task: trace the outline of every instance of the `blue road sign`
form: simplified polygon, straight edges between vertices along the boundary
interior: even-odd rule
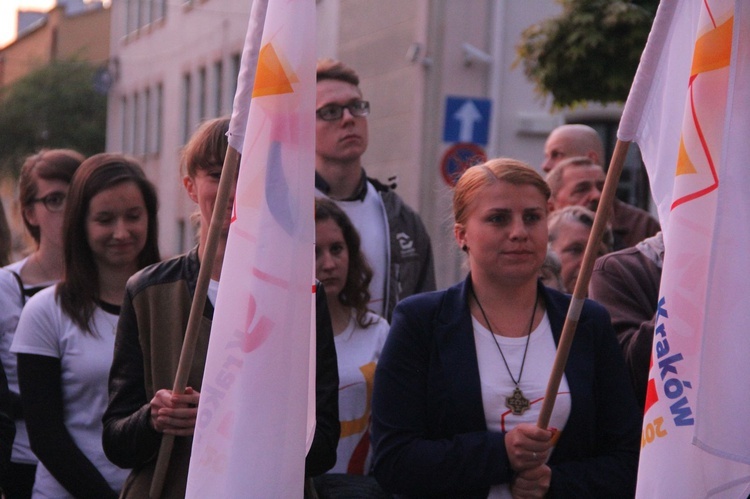
[[[448,96],[446,100],[445,127],[444,125],[443,141],[450,143],[460,142],[487,145],[488,143],[491,106],[491,100],[487,99],[467,97]]]

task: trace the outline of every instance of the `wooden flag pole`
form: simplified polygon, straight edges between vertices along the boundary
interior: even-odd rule
[[[172,392],[184,393],[195,350],[200,322],[204,309],[208,286],[223,224],[225,219],[230,191],[237,177],[240,155],[235,147],[230,145],[225,156],[214,207],[192,303],[187,328]],[[267,9],[269,0],[254,0],[252,4],[249,23],[235,99],[232,119],[230,123],[230,144],[232,137],[244,137],[247,115],[237,111],[249,110]],[[149,494],[151,499],[160,499],[175,437],[171,435],[163,435]],[[238,135],[232,126],[239,119],[242,132]]]
[[[587,291],[598,249],[610,217],[617,188],[630,142],[623,142],[618,140],[616,144],[596,213],[573,294],[559,342],[555,359],[537,423],[538,427],[546,429],[549,423],[556,398],[584,301],[587,295]]]
[[[176,394],[184,393],[191,366],[198,337],[200,323],[202,318],[214,261],[220,240],[221,230],[225,222],[230,192],[234,187],[238,169],[239,159],[239,153],[233,147],[228,147],[224,161],[213,211],[205,244],[187,326],[172,390]],[[151,499],[159,499],[161,495],[175,439],[174,435],[163,434],[149,494]]]

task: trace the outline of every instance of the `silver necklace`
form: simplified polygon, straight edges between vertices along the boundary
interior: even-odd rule
[[[501,348],[496,338],[489,320],[472,286],[471,291],[473,296],[487,325],[492,338],[501,356],[508,373],[515,386],[513,394],[505,397],[505,404],[507,408],[511,409],[512,413],[517,416],[521,415],[530,408],[530,402],[524,395],[519,386],[523,372],[529,344],[530,336],[534,321],[539,298],[539,293],[537,292],[528,329],[525,348],[521,366],[519,371],[518,380],[515,379],[511,371]]]

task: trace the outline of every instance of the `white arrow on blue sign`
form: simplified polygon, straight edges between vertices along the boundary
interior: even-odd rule
[[[486,99],[467,97],[447,96],[446,101],[445,126],[444,125],[443,141],[451,143],[458,142],[469,142],[484,145],[488,144],[491,106],[491,101]]]

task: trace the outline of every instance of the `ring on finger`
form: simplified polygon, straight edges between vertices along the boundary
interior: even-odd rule
[[[538,460],[538,456],[536,452],[532,452],[533,460]]]

